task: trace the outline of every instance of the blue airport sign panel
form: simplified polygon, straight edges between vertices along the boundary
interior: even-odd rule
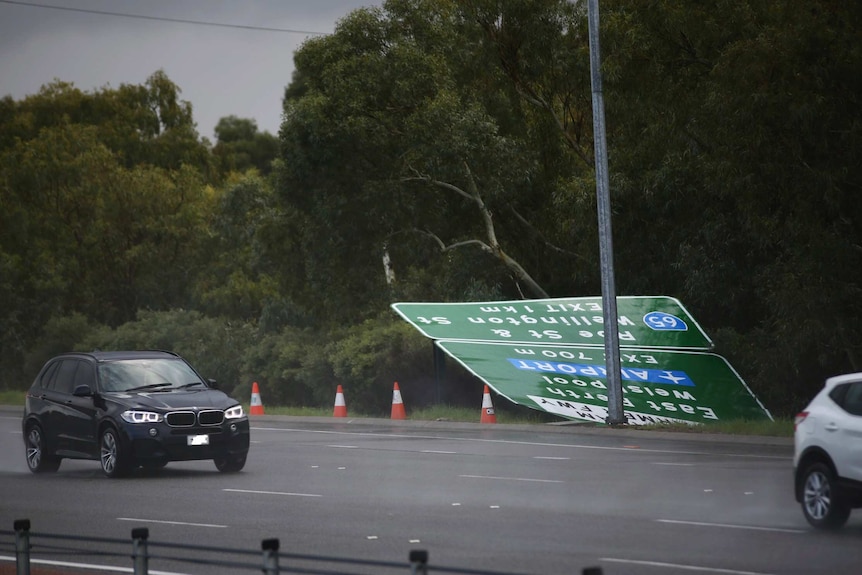
[[[608,415],[607,376],[603,349],[590,346],[542,345],[513,343],[437,340],[435,344],[502,396],[517,404],[572,420],[605,424]],[[624,412],[628,425],[681,422],[695,424],[735,419],[773,419],[729,363],[722,357],[712,353],[681,350],[660,350],[644,348],[621,349],[621,372]]]

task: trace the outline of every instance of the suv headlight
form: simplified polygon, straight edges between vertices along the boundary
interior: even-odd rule
[[[137,424],[138,423],[160,423],[163,419],[162,414],[154,412],[135,410],[127,410],[120,415],[125,422]]]
[[[237,405],[225,410],[225,419],[235,419],[243,417],[244,413],[241,405]]]

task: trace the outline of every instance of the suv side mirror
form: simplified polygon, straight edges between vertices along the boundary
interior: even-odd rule
[[[218,385],[216,380],[211,378],[207,380],[207,382],[210,388],[218,390]]]
[[[75,388],[73,392],[73,396],[78,397],[88,397],[93,395],[91,388],[87,385],[80,385]]]

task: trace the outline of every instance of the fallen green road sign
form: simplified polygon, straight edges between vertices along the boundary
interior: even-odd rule
[[[573,420],[605,423],[608,414],[607,379],[603,349],[589,346],[551,345],[442,340],[435,344],[501,395],[518,404]],[[736,419],[773,419],[724,357],[712,353],[642,348],[621,349],[621,370],[624,411],[627,423],[632,425],[669,422],[703,423],[712,421]]]
[[[442,303],[395,303],[390,307],[427,337],[434,339],[604,346],[603,306],[601,297],[584,297],[494,302]],[[712,348],[712,342],[706,334],[677,299],[665,296],[619,296],[617,300],[617,307],[620,347],[691,349],[708,350]]]

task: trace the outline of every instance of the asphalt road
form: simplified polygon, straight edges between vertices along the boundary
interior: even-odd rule
[[[510,573],[571,574],[599,565],[605,574],[645,575],[698,573],[717,574],[862,573],[862,511],[856,512],[841,533],[821,533],[810,530],[792,496],[792,445],[787,439],[727,438],[567,426],[519,426],[260,416],[252,418],[252,450],[243,473],[219,474],[211,462],[176,463],[158,472],[113,481],[102,476],[97,462],[64,461],[57,474],[33,475],[26,470],[18,411],[0,411],[0,529],[11,531],[14,519],[30,518],[34,536],[40,532],[129,539],[132,528],[148,527],[151,541],[260,551],[262,539],[278,538],[282,552],[404,563],[411,549],[429,550],[431,570],[439,566]],[[118,557],[58,552],[42,557],[72,562],[130,568],[129,547]],[[218,573],[217,568],[151,559],[150,569],[173,573]],[[0,556],[11,557],[6,536]],[[368,572],[359,568],[339,567],[345,572]]]

